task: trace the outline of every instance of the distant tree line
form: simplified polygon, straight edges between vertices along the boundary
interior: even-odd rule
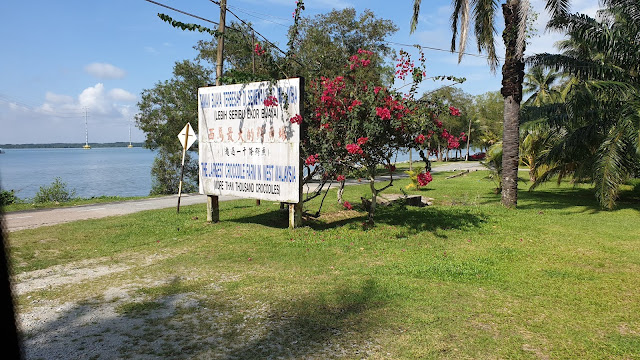
[[[82,148],[86,143],[47,143],[45,144],[0,144],[0,148],[7,149],[16,149],[39,148]],[[111,148],[126,147],[130,144],[127,142],[111,142],[109,143],[91,143],[91,148]],[[132,142],[131,144],[135,147],[141,147],[145,144],[141,142]]]

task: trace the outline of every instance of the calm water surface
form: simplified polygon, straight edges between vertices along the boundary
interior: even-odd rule
[[[89,150],[75,149],[5,149],[5,153],[0,155],[0,184],[2,189],[15,190],[17,196],[22,199],[32,198],[41,186],[51,184],[57,176],[67,183],[69,189],[76,189],[76,196],[87,197],[107,195],[112,196],[143,196],[148,195],[151,188],[151,177],[150,170],[156,153],[150,150],[141,148],[94,148]]]
[[[73,149],[5,149],[5,153],[0,155],[0,187],[7,190],[15,190],[17,196],[22,199],[33,198],[41,186],[51,184],[57,176],[67,183],[69,190],[75,189],[77,196],[82,197],[103,196],[145,196],[149,194],[151,187],[151,176],[150,171],[156,152],[142,148],[95,148],[88,150],[75,148]],[[409,160],[409,154],[405,152],[398,155],[395,161],[405,161]],[[414,162],[420,160],[418,155],[414,150],[413,155]]]

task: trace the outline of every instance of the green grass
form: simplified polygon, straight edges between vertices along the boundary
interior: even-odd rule
[[[83,205],[114,202],[121,201],[141,199],[147,198],[149,197],[131,197],[109,196],[97,196],[99,197],[83,198],[75,198],[65,202],[56,202],[34,203],[24,200],[18,203],[7,205],[3,207],[3,212],[11,212],[42,209],[64,207],[78,206]]]
[[[248,200],[221,203],[221,223],[207,225],[204,205],[184,207],[178,216],[173,209],[150,211],[125,216],[77,222],[11,233],[9,242],[15,274],[88,260],[96,263],[128,266],[127,270],[91,280],[32,292],[17,299],[20,307],[28,312],[35,299],[98,303],[110,301],[100,298],[107,287],[134,285],[129,294],[135,299],[117,300],[116,312],[123,318],[148,318],[137,335],[133,329],[129,341],[119,349],[121,357],[141,355],[260,359],[269,355],[285,357],[404,359],[431,358],[562,358],[625,359],[640,358],[640,206],[637,185],[626,186],[616,211],[600,211],[590,187],[546,185],[533,193],[520,189],[517,211],[502,208],[485,171],[445,180],[446,174],[434,174],[434,181],[422,191],[409,192],[434,198],[434,206],[419,208],[397,206],[378,208],[375,228],[362,229],[366,215],[362,210],[348,211],[335,203],[335,192],[326,198],[322,216],[293,231],[287,229],[287,213],[278,211],[278,204]],[[369,192],[367,185],[345,188],[345,199],[355,203]],[[154,349],[154,341],[172,338],[181,333],[179,342]],[[310,213],[318,210],[319,198],[306,205]],[[398,192],[409,180],[401,180],[390,190]],[[182,297],[195,299],[194,305],[180,305]],[[171,314],[164,317],[150,316],[156,311]]]

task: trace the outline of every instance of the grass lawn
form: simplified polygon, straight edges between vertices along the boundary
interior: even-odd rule
[[[529,193],[523,183],[516,211],[502,208],[485,171],[455,178],[445,179],[450,173],[434,173],[434,181],[424,190],[410,192],[434,198],[434,206],[419,208],[397,206],[378,209],[375,228],[362,229],[365,211],[349,211],[335,204],[335,191],[327,196],[322,216],[293,231],[287,229],[287,214],[279,211],[279,204],[247,200],[221,203],[221,223],[207,225],[204,205],[162,210],[14,232],[9,235],[11,256],[19,295],[17,301],[23,320],[27,354],[35,358],[60,351],[89,358],[198,358],[231,359],[299,358],[392,359],[445,358],[456,359],[497,358],[640,359],[640,188],[627,187],[616,211],[600,211],[590,188],[550,185]],[[344,198],[355,204],[368,193],[368,185],[346,187]],[[318,210],[319,198],[306,205],[310,213]],[[404,179],[388,190],[396,192],[409,181]]]
[[[106,203],[131,200],[149,198],[147,197],[131,197],[109,196],[98,196],[100,197],[84,198],[74,198],[69,201],[63,202],[57,202],[35,203],[26,200],[16,203],[4,206],[3,211],[7,213],[11,212],[43,209],[63,207],[68,207],[100,203]]]

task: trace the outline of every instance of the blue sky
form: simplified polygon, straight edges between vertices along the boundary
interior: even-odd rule
[[[207,34],[180,31],[161,21],[156,13],[165,13],[177,20],[209,26],[214,26],[142,0],[80,1],[72,0],[58,2],[35,0],[29,2],[1,1],[0,44],[0,143],[84,142],[84,108],[88,108],[89,142],[128,141],[129,126],[137,110],[136,104],[142,90],[153,87],[155,83],[170,78],[173,64],[183,59],[193,59],[196,54],[192,47],[198,40],[207,38]],[[358,13],[370,8],[378,17],[392,20],[400,29],[389,41],[405,44],[418,44],[448,50],[451,37],[449,18],[451,11],[449,0],[423,0],[419,26],[414,34],[408,34],[413,0],[389,1],[307,0],[303,16],[312,16],[336,8],[355,7]],[[291,14],[295,6],[294,0],[228,0],[228,7],[245,20],[252,22],[257,30],[284,49],[286,45],[286,30],[292,23]],[[500,73],[491,74],[484,58],[467,56],[458,65],[456,55],[445,52],[425,50],[429,75],[453,75],[468,78],[460,88],[472,95],[500,89]],[[547,17],[543,9],[543,0],[531,0],[534,10],[540,14],[536,25],[540,30],[527,49],[527,54],[555,51],[552,44],[562,36],[543,32]],[[219,19],[219,7],[208,0],[159,0],[164,4],[215,21]],[[593,16],[598,8],[597,0],[574,0],[572,10]],[[132,125],[132,141],[143,141],[144,134]],[[497,35],[498,54],[505,53]],[[428,83],[421,90],[429,90],[439,84]],[[467,51],[475,51],[471,38]]]

